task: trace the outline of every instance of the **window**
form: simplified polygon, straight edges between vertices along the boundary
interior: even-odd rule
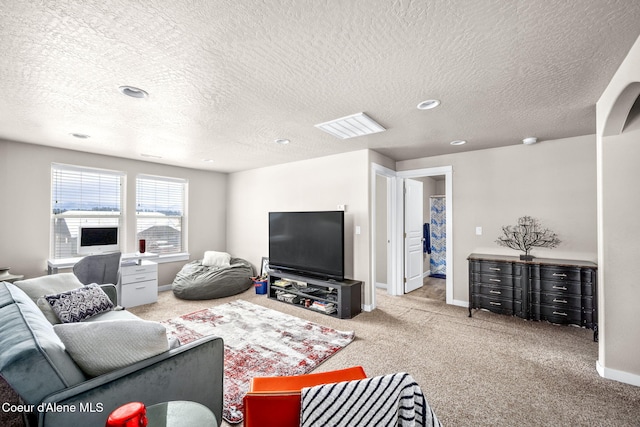
[[[184,220],[187,181],[182,179],[142,175],[138,175],[136,182],[136,224],[137,240],[146,239],[146,251],[162,255],[180,253],[186,250],[183,231],[185,227]]]
[[[78,232],[81,225],[102,225],[117,226],[121,231],[122,219],[122,185],[125,177],[122,172],[57,164],[52,164],[52,175],[51,248],[51,258],[56,259],[74,257],[78,255]]]

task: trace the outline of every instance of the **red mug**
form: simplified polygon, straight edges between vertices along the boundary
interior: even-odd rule
[[[146,427],[148,423],[146,415],[146,409],[143,403],[139,402],[132,402],[121,406],[113,411],[109,416],[107,421],[104,427]]]

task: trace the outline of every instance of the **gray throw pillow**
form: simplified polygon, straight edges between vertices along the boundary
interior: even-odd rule
[[[55,295],[46,295],[44,297],[62,323],[69,323],[78,322],[107,311],[111,311],[114,307],[107,294],[95,283]]]
[[[117,320],[59,324],[52,327],[65,346],[67,352],[80,368],[89,376],[98,376],[117,369],[122,368],[169,350],[169,343],[166,333],[166,329],[161,323],[137,319],[129,319],[125,320]]]

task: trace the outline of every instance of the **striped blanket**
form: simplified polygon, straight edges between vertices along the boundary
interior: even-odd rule
[[[311,387],[302,389],[301,404],[301,427],[368,427],[372,426],[441,427],[439,420],[429,406],[420,388],[408,373],[398,373],[389,375]]]

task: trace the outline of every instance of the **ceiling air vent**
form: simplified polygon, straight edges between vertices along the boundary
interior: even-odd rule
[[[345,139],[372,134],[385,131],[386,129],[362,112],[327,122],[315,125],[318,128],[340,139]]]

